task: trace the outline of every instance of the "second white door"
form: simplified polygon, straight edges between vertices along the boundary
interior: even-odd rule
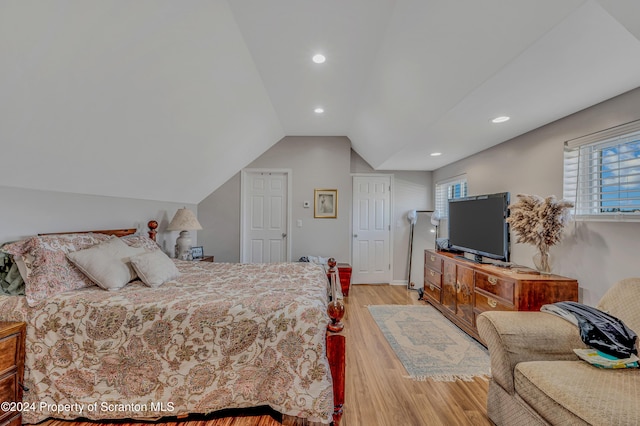
[[[356,284],[361,283],[373,284],[384,283],[390,283],[391,279],[390,238],[390,217],[391,211],[390,204],[391,176],[353,176],[353,228],[352,283]]]

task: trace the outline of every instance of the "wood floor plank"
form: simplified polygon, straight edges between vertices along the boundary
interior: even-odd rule
[[[346,309],[344,334],[347,338],[346,379],[344,414],[342,420],[342,426],[446,426],[459,425],[488,426],[492,425],[486,414],[487,380],[476,379],[472,382],[454,382],[414,381],[406,377],[407,373],[369,313],[367,305],[424,305],[422,301],[417,301],[417,292],[409,290],[402,286],[378,285],[353,285],[345,301]],[[278,415],[274,413],[243,415],[234,415],[191,418],[153,423],[164,426],[280,426]],[[95,422],[76,422],[47,420],[41,426],[97,426],[106,424]],[[127,423],[117,422],[118,426],[123,426]]]
[[[486,397],[488,384],[485,380],[477,379],[472,382],[435,382],[431,380],[420,382],[406,378],[407,373],[368,311],[367,305],[402,304],[423,305],[422,301],[417,301],[417,292],[408,290],[401,286],[353,285],[347,300],[347,307],[351,320],[346,323],[345,332],[347,336],[347,363],[346,398],[343,420],[345,426],[394,425],[492,425],[486,415]]]

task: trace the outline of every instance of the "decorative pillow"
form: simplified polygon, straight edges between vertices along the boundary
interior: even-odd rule
[[[22,240],[6,243],[0,247],[0,251],[15,256],[21,256],[26,253],[29,252],[29,248],[31,243],[32,238],[28,238]]]
[[[150,287],[157,287],[168,281],[177,277],[179,272],[173,261],[161,250],[157,250],[135,256],[130,259],[133,267],[144,284]]]
[[[24,295],[24,281],[13,256],[0,251],[0,295]]]
[[[32,273],[32,267],[34,258],[31,254],[27,253],[22,256],[20,255],[14,255],[13,258],[16,265],[24,282]]]
[[[160,248],[156,241],[153,240],[147,236],[143,235],[128,235],[120,238],[128,245],[134,247],[140,247],[144,248],[148,251],[152,251],[157,250]]]
[[[92,282],[66,258],[66,254],[93,246],[110,238],[108,235],[89,233],[71,234],[36,236],[18,242],[6,244],[1,248],[4,252],[14,255],[14,259],[20,258],[24,263],[21,272],[26,274],[23,278],[25,282],[25,294],[29,306],[35,306],[43,300],[62,292],[93,286]]]
[[[145,248],[139,248],[131,247],[117,237],[112,238],[93,247],[67,254],[68,259],[72,262],[89,278],[100,287],[106,290],[117,290],[123,287],[130,281],[138,277],[129,262],[130,257],[146,252]]]

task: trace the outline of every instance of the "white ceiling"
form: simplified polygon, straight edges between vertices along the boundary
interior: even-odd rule
[[[432,170],[634,88],[640,86],[640,3],[636,0],[310,0],[98,0],[4,0],[0,2],[0,139],[3,160],[0,185],[82,193],[197,203],[284,136],[347,135],[355,150],[378,170]],[[510,115],[513,119],[499,126],[488,121],[497,115]],[[312,64],[311,55],[320,52],[327,56],[326,64]],[[321,117],[312,111],[320,105],[326,110]],[[434,150],[444,153],[439,158],[428,155]]]

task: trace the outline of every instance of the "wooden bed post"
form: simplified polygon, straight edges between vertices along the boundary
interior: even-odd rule
[[[346,339],[344,335],[336,334],[331,334],[328,331],[327,340],[327,353],[333,381],[334,406],[333,421],[334,426],[339,426],[343,411],[344,400],[345,382],[346,350]]]
[[[158,227],[158,222],[154,220],[152,220],[148,222],[148,226],[149,230],[148,232],[149,238],[153,240],[154,241],[156,241],[156,236],[157,232],[156,230]]]
[[[334,334],[343,330],[344,325],[340,322],[344,315],[345,309],[343,302],[339,300],[336,295],[337,275],[336,261],[331,257],[328,262],[329,270],[328,274],[330,278],[332,299],[329,303],[327,311],[332,321],[327,325],[327,356],[332,376],[333,384],[334,407],[333,420],[334,426],[339,426],[343,411],[345,387],[346,347],[346,339],[344,335],[338,334]]]

